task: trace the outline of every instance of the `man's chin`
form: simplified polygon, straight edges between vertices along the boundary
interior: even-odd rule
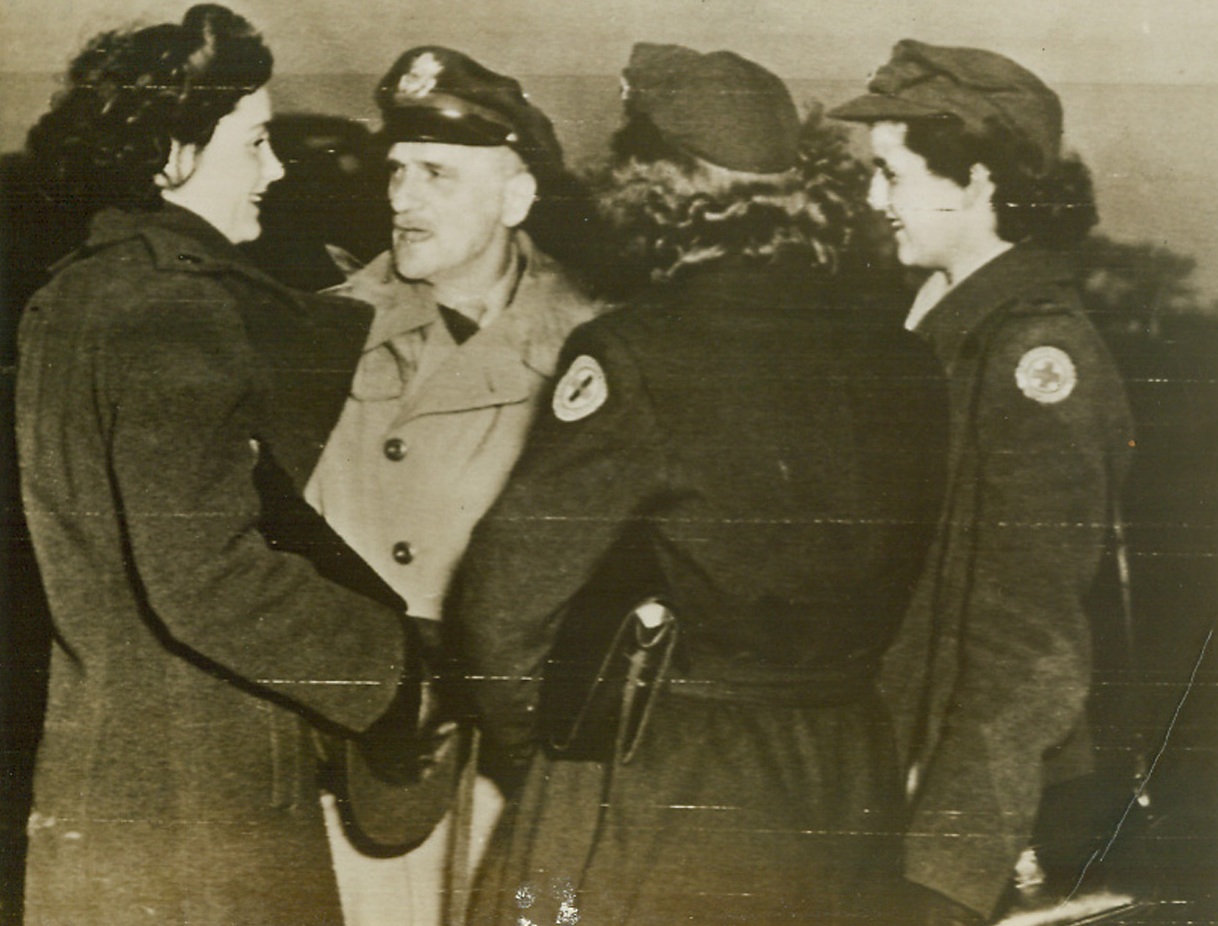
[[[402,278],[409,281],[425,281],[436,271],[436,267],[431,262],[420,260],[417,253],[409,252],[405,253],[401,250],[395,249],[393,253],[393,260],[395,272]]]

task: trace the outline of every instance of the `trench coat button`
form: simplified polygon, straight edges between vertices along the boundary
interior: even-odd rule
[[[406,447],[403,441],[398,438],[391,438],[384,443],[383,452],[388,459],[395,462],[400,461],[406,456]]]
[[[414,558],[414,553],[411,546],[408,542],[402,541],[394,544],[392,550],[392,555],[395,562],[404,565],[410,564]]]

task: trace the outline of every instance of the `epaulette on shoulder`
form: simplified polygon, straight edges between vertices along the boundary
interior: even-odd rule
[[[101,241],[92,243],[86,242],[73,249],[53,263],[48,269],[52,274],[56,274],[67,267],[110,249],[142,239],[137,233],[128,236],[108,238]]]
[[[1011,316],[1043,316],[1073,314],[1081,311],[1081,301],[1077,290],[1073,285],[1062,282],[1042,287],[1034,294],[1024,294],[1012,300],[1006,313]]]
[[[52,275],[57,274],[65,268],[78,261],[88,256],[93,251],[83,245],[73,249],[50,265],[48,269]]]

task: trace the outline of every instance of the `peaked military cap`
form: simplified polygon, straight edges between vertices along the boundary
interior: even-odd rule
[[[785,85],[776,75],[728,50],[702,54],[681,45],[635,44],[628,65],[622,74],[626,113],[646,116],[670,144],[679,150],[719,166],[742,172],[779,173],[794,166],[798,157],[799,121],[797,109]]]
[[[562,151],[549,118],[529,101],[518,80],[491,71],[461,52],[438,46],[422,46],[407,51],[395,62],[378,86],[375,99],[382,112],[383,136],[391,142],[424,141],[473,146],[507,146],[516,151],[535,174],[538,168],[561,168]]]
[[[830,111],[830,117],[858,122],[901,121],[948,117],[959,119],[967,130],[982,131],[990,121],[1000,124],[1035,146],[1049,164],[1060,156],[1063,121],[1062,107],[1058,96],[1030,71],[1004,56],[983,49],[937,46],[907,39],[895,44],[891,59],[878,69],[867,85],[870,92]]]

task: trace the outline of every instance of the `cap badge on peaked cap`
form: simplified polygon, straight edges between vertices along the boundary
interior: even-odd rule
[[[541,110],[531,104],[517,80],[488,69],[462,52],[437,46],[419,46],[402,54],[379,83],[375,96],[382,118],[382,138],[394,142],[425,142],[488,147],[511,145],[534,174],[563,170],[562,149],[550,121]]]
[[[417,99],[427,96],[435,90],[437,79],[444,69],[441,63],[430,51],[418,56],[412,63],[410,69],[400,77],[397,88],[397,93],[402,96]]]

